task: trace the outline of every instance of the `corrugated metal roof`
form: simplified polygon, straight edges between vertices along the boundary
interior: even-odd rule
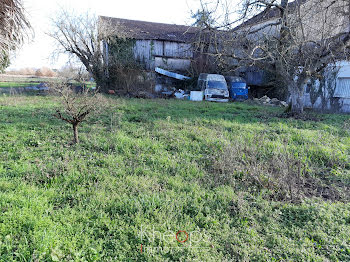
[[[342,98],[350,98],[350,78],[338,78],[337,85],[335,92],[333,96],[335,97]]]
[[[199,32],[199,29],[194,27],[182,25],[170,24],[158,23],[124,19],[101,16],[100,15],[100,19],[110,24],[116,28],[116,32],[117,36],[122,37],[141,40],[163,40],[167,41],[188,43],[193,42],[197,32]]]

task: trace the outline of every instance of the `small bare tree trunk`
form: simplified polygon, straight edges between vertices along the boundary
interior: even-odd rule
[[[79,143],[78,130],[78,124],[73,124],[72,127],[73,125],[74,138],[73,142],[74,144],[78,144]]]

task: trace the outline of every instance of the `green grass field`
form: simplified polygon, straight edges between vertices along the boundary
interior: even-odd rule
[[[21,87],[25,87],[36,86],[40,84],[39,82],[0,82],[0,88],[10,88]]]
[[[350,261],[350,115],[309,114],[307,119],[282,118],[282,109],[238,103],[229,104],[167,100],[110,99],[111,105],[98,117],[92,117],[80,127],[81,144],[70,147],[71,135],[70,126],[52,117],[57,105],[53,97],[29,96],[1,96],[0,101],[0,261]]]
[[[48,82],[57,81],[57,79],[53,78],[37,77],[31,76],[33,77],[25,76],[19,76],[1,75],[0,73],[0,88],[16,88],[21,87],[36,86],[43,82]]]
[[[40,84],[41,83],[54,83],[61,80],[58,78],[51,77],[53,78],[45,77],[25,76],[19,76],[1,75],[0,73],[0,89],[3,88],[7,89],[8,88],[16,88],[27,87],[36,86]],[[88,88],[92,87],[97,85],[93,82],[86,82],[85,84]],[[71,81],[69,82],[75,85],[80,85],[75,81]]]

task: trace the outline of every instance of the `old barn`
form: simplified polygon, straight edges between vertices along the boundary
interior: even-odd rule
[[[114,28],[116,36],[122,39],[128,39],[132,40],[132,52],[135,60],[143,69],[153,71],[156,67],[160,67],[164,69],[181,72],[185,72],[190,68],[191,62],[194,57],[194,52],[192,46],[194,40],[198,29],[189,26],[170,24],[156,23],[107,17],[101,16],[100,19]],[[108,64],[109,57],[112,53],[109,44],[106,40],[104,46],[106,60]]]

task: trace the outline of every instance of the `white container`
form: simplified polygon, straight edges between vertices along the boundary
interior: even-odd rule
[[[191,91],[190,94],[190,100],[193,101],[203,101],[203,95],[204,97],[203,91]]]
[[[162,85],[158,84],[155,86],[155,92],[159,93],[160,92],[164,89]]]

